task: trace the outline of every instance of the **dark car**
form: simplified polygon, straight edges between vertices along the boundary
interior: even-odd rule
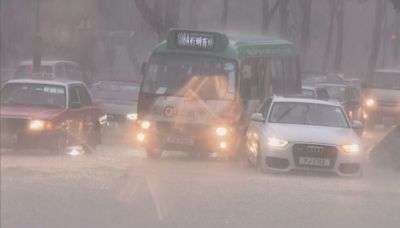
[[[46,149],[54,153],[65,153],[67,147],[76,146],[81,146],[87,152],[94,150],[101,141],[101,116],[104,115],[101,109],[94,104],[87,88],[84,83],[76,81],[58,81],[23,79],[15,79],[7,82],[1,89],[1,103],[0,110],[1,132],[2,147],[7,145],[21,149],[27,148]]]
[[[362,106],[362,98],[361,94],[357,88],[353,86],[346,85],[346,84],[325,83],[323,84],[319,84],[315,87],[326,89],[331,99],[335,99],[340,102],[343,107],[351,120],[362,120],[363,109]]]
[[[330,98],[328,93],[326,89],[321,87],[322,88],[318,87],[304,86],[302,88],[302,96],[306,97],[307,98],[313,98],[323,100],[329,100]]]
[[[107,115],[107,121],[112,124],[113,123],[117,123],[117,125],[124,125],[135,122],[137,118],[137,105],[138,97],[140,89],[140,84],[136,83],[119,81],[100,81],[93,84],[91,88],[91,92],[93,96],[95,101],[100,104],[105,111]]]

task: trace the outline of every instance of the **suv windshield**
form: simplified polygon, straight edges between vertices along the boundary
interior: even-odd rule
[[[308,103],[282,102],[278,102],[274,104],[270,115],[269,122],[274,123],[293,124],[322,126],[342,128],[348,128],[349,126],[345,115],[343,111],[340,107],[328,105]]]
[[[162,96],[192,96],[206,100],[233,100],[235,96],[236,82],[236,68],[234,62],[225,59],[217,58],[212,58],[203,56],[183,55],[161,55],[153,56],[149,64],[143,84],[142,92]]]
[[[102,101],[106,100],[115,101],[121,100],[123,101],[136,102],[138,99],[139,92],[140,88],[139,85],[137,85],[126,83],[125,84],[116,82],[115,83],[111,82],[99,82],[95,84],[92,87],[91,91],[93,96],[96,101]]]
[[[18,67],[15,74],[15,78],[31,78],[32,76],[33,70],[33,66],[29,65],[23,65]],[[44,66],[42,65],[40,69],[41,69],[41,73],[46,73],[50,74],[53,73],[52,66]]]
[[[11,83],[4,86],[1,91],[1,105],[31,106],[39,106],[49,108],[65,108],[66,100],[66,94],[65,87],[61,86],[54,85],[38,84],[33,84]]]
[[[384,89],[399,90],[400,90],[400,73],[392,72],[377,72],[372,83],[372,88]]]

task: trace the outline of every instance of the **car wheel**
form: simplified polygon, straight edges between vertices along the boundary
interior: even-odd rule
[[[257,155],[256,160],[256,167],[257,171],[263,173],[262,162],[261,149],[259,143],[257,143],[256,146],[256,151]]]
[[[52,154],[56,155],[60,155],[65,154],[68,143],[67,135],[63,133],[61,133],[55,138],[53,146],[50,148],[49,149]]]
[[[163,151],[162,149],[158,148],[146,148],[147,157],[150,159],[155,160],[159,160],[161,158]]]

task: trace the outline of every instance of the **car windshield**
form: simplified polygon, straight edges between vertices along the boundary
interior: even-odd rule
[[[373,80],[372,84],[372,88],[382,89],[399,90],[400,90],[400,73],[378,72],[377,72]]]
[[[342,86],[327,86],[325,87],[328,93],[330,98],[338,100],[338,101],[343,102],[345,99],[346,88]]]
[[[320,104],[308,103],[286,102],[278,102],[273,105],[271,113],[269,118],[269,122],[274,123],[290,124],[307,125],[321,126],[341,128],[348,128],[349,126],[345,114],[342,109],[342,108],[335,106]]]
[[[138,99],[140,88],[140,86],[135,84],[124,83],[116,82],[100,82],[96,83],[92,86],[91,91],[93,96],[96,101],[121,101],[136,102]]]
[[[236,84],[236,65],[231,61],[219,58],[212,58],[203,56],[181,55],[157,55],[152,58],[148,66],[148,69],[143,84],[142,92],[162,96],[194,96],[201,99],[208,100],[233,100],[235,96]]]
[[[36,84],[14,83],[9,83],[4,86],[1,91],[1,105],[18,106],[36,106],[50,108],[58,108],[60,109],[65,108],[66,100],[66,92],[64,86],[51,85],[43,84]]]

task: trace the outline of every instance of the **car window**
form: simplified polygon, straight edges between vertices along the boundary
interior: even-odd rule
[[[314,90],[310,89],[304,89],[303,87],[302,91],[302,95],[306,97],[313,98],[315,97],[315,93]]]
[[[79,96],[80,97],[82,106],[87,107],[87,106],[91,106],[93,105],[91,97],[88,92],[86,88],[82,85],[80,86],[78,86]]]
[[[69,88],[69,105],[71,108],[71,104],[74,103],[78,104],[82,104],[81,101],[79,94],[78,88],[77,86],[73,86]]]
[[[324,89],[318,89],[317,92],[317,97],[320,99],[328,100],[330,98],[328,92]]]
[[[260,108],[258,112],[263,114],[264,118],[267,118],[268,114],[269,111],[272,103],[272,99],[270,98],[268,99],[267,100],[267,101],[263,103],[263,104]]]

